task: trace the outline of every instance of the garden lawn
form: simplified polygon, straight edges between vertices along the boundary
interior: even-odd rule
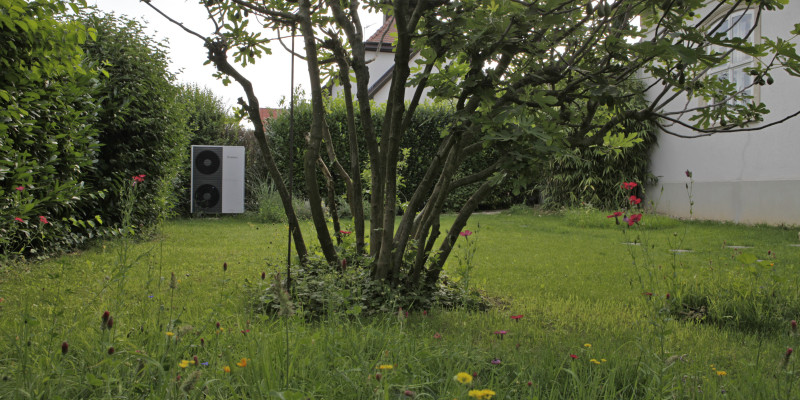
[[[488,312],[437,309],[395,313],[375,318],[355,318],[331,313],[319,322],[254,313],[253,297],[267,288],[277,270],[285,270],[287,226],[263,224],[245,217],[176,220],[165,223],[159,240],[136,243],[125,241],[108,242],[86,251],[41,262],[0,267],[0,398],[282,398],[355,399],[384,398],[468,399],[495,393],[493,399],[699,398],[798,399],[800,368],[788,349],[798,347],[800,337],[791,331],[790,319],[798,319],[800,256],[796,229],[680,221],[646,214],[642,224],[629,228],[594,210],[572,210],[552,215],[518,208],[496,215],[474,214],[466,228],[475,233],[459,240],[447,267],[450,279],[465,279],[466,240],[477,249],[469,273],[470,285],[484,290],[498,305]],[[469,384],[453,379],[461,371],[474,377]],[[101,319],[107,309],[113,323]],[[442,227],[453,220],[445,216]]]

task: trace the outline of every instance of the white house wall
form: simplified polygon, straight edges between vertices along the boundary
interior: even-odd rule
[[[651,158],[651,170],[658,178],[658,184],[648,189],[648,198],[656,202],[656,210],[670,215],[689,218],[689,201],[686,185],[689,181],[685,174],[686,169],[692,171],[694,180],[693,191],[693,217],[698,219],[725,220],[747,223],[800,224],[800,117],[785,123],[759,131],[744,133],[720,133],[710,137],[691,139],[684,139],[661,133]],[[800,80],[780,71],[771,73],[775,80],[773,85],[760,87],[760,99],[771,110],[762,125],[778,120],[800,109]],[[781,36],[785,38],[800,14],[800,1],[792,0],[783,10],[763,13],[761,24],[761,37],[775,38]],[[689,130],[674,128],[680,134],[691,134]],[[684,103],[676,100],[675,105]]]
[[[381,89],[374,94],[373,99],[378,103],[383,103],[387,102],[391,85],[390,81],[384,85]],[[376,75],[381,75],[393,65],[394,53],[387,53],[387,55],[391,55],[390,64],[384,68],[377,64],[374,68],[370,66],[370,77],[371,87],[373,81],[373,71],[376,71]],[[408,102],[412,99],[416,89],[416,87],[406,87],[404,97]],[[423,92],[420,103],[431,102],[427,95],[430,89],[426,88]],[[413,69],[419,65],[414,62],[421,57],[417,54],[411,58],[409,65],[411,66],[413,75]]]
[[[367,64],[370,75],[368,88],[372,88],[383,75],[393,67],[395,54],[390,52],[382,52],[375,56],[375,52],[368,52],[366,61],[373,60]],[[388,96],[391,86],[391,82],[387,82],[377,91],[373,94],[373,100],[377,103],[384,103],[388,100]],[[411,100],[416,89],[415,87],[407,87],[405,93],[405,100]],[[339,96],[342,91],[342,87],[337,85],[333,89],[332,93],[333,97]],[[414,61],[420,58],[419,55],[415,55],[410,62],[412,69],[418,65]],[[426,95],[430,90],[426,88],[423,93],[422,102],[430,101]],[[355,85],[353,85],[352,90],[356,90]],[[355,99],[355,91],[353,94]]]

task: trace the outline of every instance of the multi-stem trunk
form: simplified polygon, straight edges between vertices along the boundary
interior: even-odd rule
[[[304,160],[304,177],[313,221],[322,252],[328,263],[336,263],[339,259],[330,234],[322,207],[317,178],[316,162],[319,157],[319,151],[323,135],[323,126],[325,115],[319,71],[319,64],[317,56],[317,48],[314,28],[311,21],[310,10],[311,6],[309,0],[301,0],[298,15],[302,34],[305,42],[307,67],[309,72],[312,108],[312,120],[308,143]]]

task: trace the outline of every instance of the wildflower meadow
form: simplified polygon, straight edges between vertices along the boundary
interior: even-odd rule
[[[796,320],[800,316],[797,232],[791,229],[675,220],[647,213],[635,194],[627,194],[627,205],[610,213],[586,208],[547,213],[519,206],[498,214],[473,215],[447,268],[448,278],[483,297],[489,306],[480,310],[461,305],[424,307],[392,305],[368,312],[363,293],[334,285],[312,293],[322,311],[313,315],[304,304],[283,304],[278,312],[266,312],[259,301],[285,273],[285,225],[260,223],[248,216],[172,220],[164,223],[157,238],[145,242],[127,237],[101,243],[87,250],[36,263],[12,262],[0,269],[0,397],[54,399],[84,398],[469,399],[633,399],[678,398],[797,399],[800,373],[793,352],[800,342]],[[141,175],[127,189],[123,198],[134,197]],[[278,302],[292,303],[289,296]]]

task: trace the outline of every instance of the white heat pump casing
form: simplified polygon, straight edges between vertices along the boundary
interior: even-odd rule
[[[241,146],[206,146],[194,145],[191,149],[192,161],[191,172],[191,212],[218,213],[244,213],[245,178],[245,148]]]

